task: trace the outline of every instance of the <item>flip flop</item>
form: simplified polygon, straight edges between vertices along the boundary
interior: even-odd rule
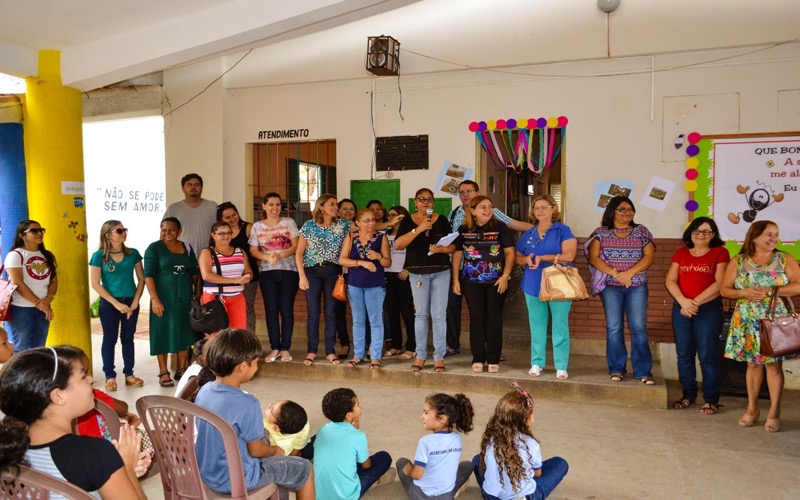
[[[364,359],[360,358],[353,358],[353,359],[347,362],[347,367],[350,368],[354,368],[363,363],[364,363]]]
[[[390,348],[384,353],[383,357],[392,357],[400,354],[404,352],[399,349]]]
[[[672,403],[672,409],[685,409],[694,404],[695,400],[694,398],[683,397],[679,400],[677,400]],[[704,408],[710,403],[705,403],[707,404],[702,407]],[[701,407],[701,413],[703,413],[703,409]]]
[[[313,355],[313,358],[311,354],[307,355],[303,361],[304,365],[306,366],[310,366],[314,363],[316,359],[316,355]]]
[[[718,404],[706,402],[700,409],[700,413],[707,415],[716,415],[720,409]]]
[[[613,382],[622,382],[624,379],[624,375],[620,373],[617,373],[610,375],[610,380]]]
[[[372,370],[380,370],[381,368],[381,360],[372,359],[369,365],[369,369]]]
[[[339,365],[340,361],[336,354],[331,354],[327,355],[326,358],[332,365]]]

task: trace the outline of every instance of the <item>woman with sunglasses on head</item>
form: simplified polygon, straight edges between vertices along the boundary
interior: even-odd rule
[[[100,228],[100,244],[97,251],[93,253],[89,262],[91,287],[100,295],[99,314],[103,332],[103,338],[101,350],[106,391],[116,391],[115,350],[118,337],[121,341],[124,366],[125,385],[140,387],[145,383],[133,374],[135,350],[134,339],[139,312],[139,301],[144,290],[145,282],[142,258],[137,250],[128,248],[125,244],[128,231],[119,220],[107,220]]]
[[[237,207],[231,202],[224,202],[217,206],[217,221],[227,222],[230,227],[232,232],[230,244],[234,247],[239,248],[243,251],[249,261],[252,275],[251,281],[244,285],[244,294],[246,309],[246,329],[255,333],[256,324],[255,311],[255,300],[259,287],[259,269],[258,260],[251,253],[249,240],[252,233],[253,224],[241,219]]]
[[[12,358],[0,372],[0,410],[6,415],[0,427],[0,473],[14,473],[23,464],[78,486],[95,497],[105,499],[146,499],[137,476],[137,469],[145,468],[150,459],[140,453],[141,439],[134,428],[126,424],[121,427],[118,442],[114,443],[102,438],[73,434],[73,421],[94,408],[92,378],[83,368],[81,361],[82,351],[69,345],[31,349]]]
[[[337,301],[334,305],[335,311],[336,331],[336,335],[339,341],[341,349],[338,356],[339,359],[346,359],[350,353],[351,343],[347,322],[347,302]],[[355,218],[357,207],[353,200],[346,198],[338,201],[338,219],[353,222]],[[345,280],[348,278],[347,269],[343,269]],[[351,232],[355,229],[355,225],[351,224],[350,228]],[[367,328],[369,332],[369,326]]]
[[[145,282],[151,298],[149,323],[150,331],[150,353],[157,357],[159,368],[158,379],[161,387],[175,387],[167,366],[167,354],[177,354],[177,370],[175,375],[178,380],[188,367],[188,357],[187,348],[197,339],[189,324],[189,312],[192,299],[199,298],[201,291],[198,282],[199,269],[197,260],[191,247],[179,240],[182,225],[176,217],[167,217],[160,222],[160,240],[150,244],[145,252],[144,259]]]
[[[648,291],[648,277],[646,271],[654,261],[655,247],[652,234],[645,226],[634,223],[635,207],[629,197],[615,196],[608,203],[602,218],[601,226],[594,230],[585,243],[584,249],[590,268],[593,294],[600,294],[606,318],[607,342],[607,358],[610,380],[621,383],[626,372],[627,354],[625,343],[623,321],[626,316],[631,334],[631,361],[635,378],[645,385],[655,385],[652,375],[652,359],[646,326]]]
[[[303,362],[307,366],[311,366],[317,358],[319,339],[319,322],[324,303],[324,317],[325,321],[324,342],[326,359],[332,364],[337,365],[341,362],[335,353],[336,332],[335,327],[335,303],[338,302],[332,295],[338,276],[342,274],[342,268],[339,262],[339,258],[343,244],[351,229],[351,221],[338,218],[339,210],[335,195],[327,193],[317,199],[311,219],[305,222],[301,228],[295,257],[299,276],[299,288],[305,291],[308,311],[307,328],[308,343],[306,356]]]
[[[9,312],[10,316],[5,320],[9,339],[17,352],[45,345],[51,321],[54,315],[51,304],[58,290],[57,265],[53,253],[45,249],[43,238],[46,230],[36,220],[23,220],[16,227],[14,240],[11,250],[6,256],[4,266],[12,283],[18,286],[12,296]]]
[[[701,368],[704,404],[699,412],[711,416],[718,412],[721,383],[721,367],[718,355],[718,337],[723,324],[723,306],[720,291],[725,270],[730,259],[729,253],[719,235],[716,223],[708,217],[698,217],[689,224],[682,237],[684,245],[676,251],[666,277],[665,286],[674,300],[672,319],[679,378],[682,386],[682,397],[671,404],[674,409],[684,409],[693,404],[698,395],[696,376],[696,359],[699,358]]]
[[[455,250],[455,245],[441,246],[435,245],[440,239],[451,232],[451,227],[446,217],[433,212],[434,199],[433,192],[427,188],[421,188],[415,194],[414,201],[416,212],[400,221],[394,246],[399,250],[406,249],[405,267],[408,269],[415,309],[416,358],[411,368],[415,373],[421,371],[427,357],[428,319],[432,318],[434,354],[434,372],[445,372],[444,358],[446,350],[446,311],[450,279],[450,256]]]
[[[246,306],[244,293],[244,286],[252,280],[252,273],[247,256],[241,248],[235,247],[231,244],[232,230],[228,223],[220,221],[212,225],[208,247],[201,251],[198,261],[200,272],[203,279],[203,293],[201,299],[202,304],[218,299],[223,302],[229,321],[229,328],[244,329],[246,325]]]
[[[294,323],[294,305],[299,285],[299,278],[295,256],[297,250],[299,231],[294,220],[288,217],[281,217],[283,201],[279,193],[271,192],[263,196],[262,203],[265,219],[254,223],[250,238],[251,254],[257,258],[260,266],[260,285],[266,316],[266,323],[271,350],[264,361],[268,362],[292,360],[290,352]]]

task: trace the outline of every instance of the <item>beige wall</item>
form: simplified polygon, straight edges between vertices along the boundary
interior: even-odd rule
[[[170,202],[180,197],[176,180],[184,173],[194,169],[206,177],[206,195],[220,202],[223,197],[243,205],[248,194],[249,163],[246,144],[258,141],[258,130],[309,128],[309,140],[334,138],[337,142],[338,188],[341,197],[348,193],[350,179],[370,179],[373,136],[370,112],[370,94],[375,84],[375,130],[379,136],[428,134],[430,138],[430,170],[395,173],[401,181],[401,198],[409,198],[418,187],[433,185],[444,160],[467,165],[475,164],[475,139],[466,126],[473,120],[567,115],[569,119],[566,162],[567,220],[577,235],[586,236],[599,222],[599,215],[592,211],[595,181],[629,179],[634,181],[634,201],[638,203],[652,176],[664,177],[679,184],[664,214],[644,207],[637,212],[637,221],[647,225],[657,237],[679,237],[686,219],[682,152],[675,152],[672,141],[676,134],[697,131],[703,134],[800,130],[799,110],[778,107],[779,92],[798,88],[797,77],[800,72],[800,46],[788,45],[763,52],[699,67],[671,70],[666,68],[727,57],[736,51],[711,51],[627,59],[518,69],[525,72],[561,74],[563,78],[544,78],[472,71],[401,77],[403,119],[398,115],[399,97],[396,78],[365,78],[325,83],[283,85],[222,90],[222,81],[165,120],[167,159],[167,192]],[[209,62],[167,72],[164,89],[173,107],[203,88],[199,81],[211,81],[221,70],[219,63]],[[577,77],[600,72],[619,76]]]

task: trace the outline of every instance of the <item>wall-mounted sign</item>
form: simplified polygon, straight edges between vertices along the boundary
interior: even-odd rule
[[[305,138],[309,137],[309,129],[278,129],[274,130],[262,130],[258,131],[258,140],[283,139]]]

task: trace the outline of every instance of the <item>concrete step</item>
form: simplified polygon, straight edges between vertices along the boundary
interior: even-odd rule
[[[529,377],[529,351],[504,349],[507,361],[503,362],[498,373],[473,372],[471,368],[471,354],[463,346],[461,354],[445,358],[446,372],[437,374],[433,370],[433,361],[429,358],[423,370],[417,373],[410,371],[411,361],[402,361],[395,358],[384,358],[381,370],[369,370],[367,362],[354,368],[348,368],[343,360],[339,365],[332,365],[321,354],[312,366],[305,366],[301,360],[305,357],[294,350],[294,361],[286,362],[263,363],[258,375],[266,377],[296,378],[331,381],[365,383],[430,389],[437,392],[471,392],[504,394],[511,386],[511,381],[516,380],[535,398],[542,397],[553,400],[582,403],[590,403],[639,408],[667,409],[667,388],[659,362],[654,360],[653,373],[657,385],[646,386],[639,381],[628,376],[623,382],[611,382],[608,375],[605,356],[585,355],[579,354],[570,356],[568,380],[557,380],[552,364],[538,377]],[[293,345],[303,345],[298,338]]]

